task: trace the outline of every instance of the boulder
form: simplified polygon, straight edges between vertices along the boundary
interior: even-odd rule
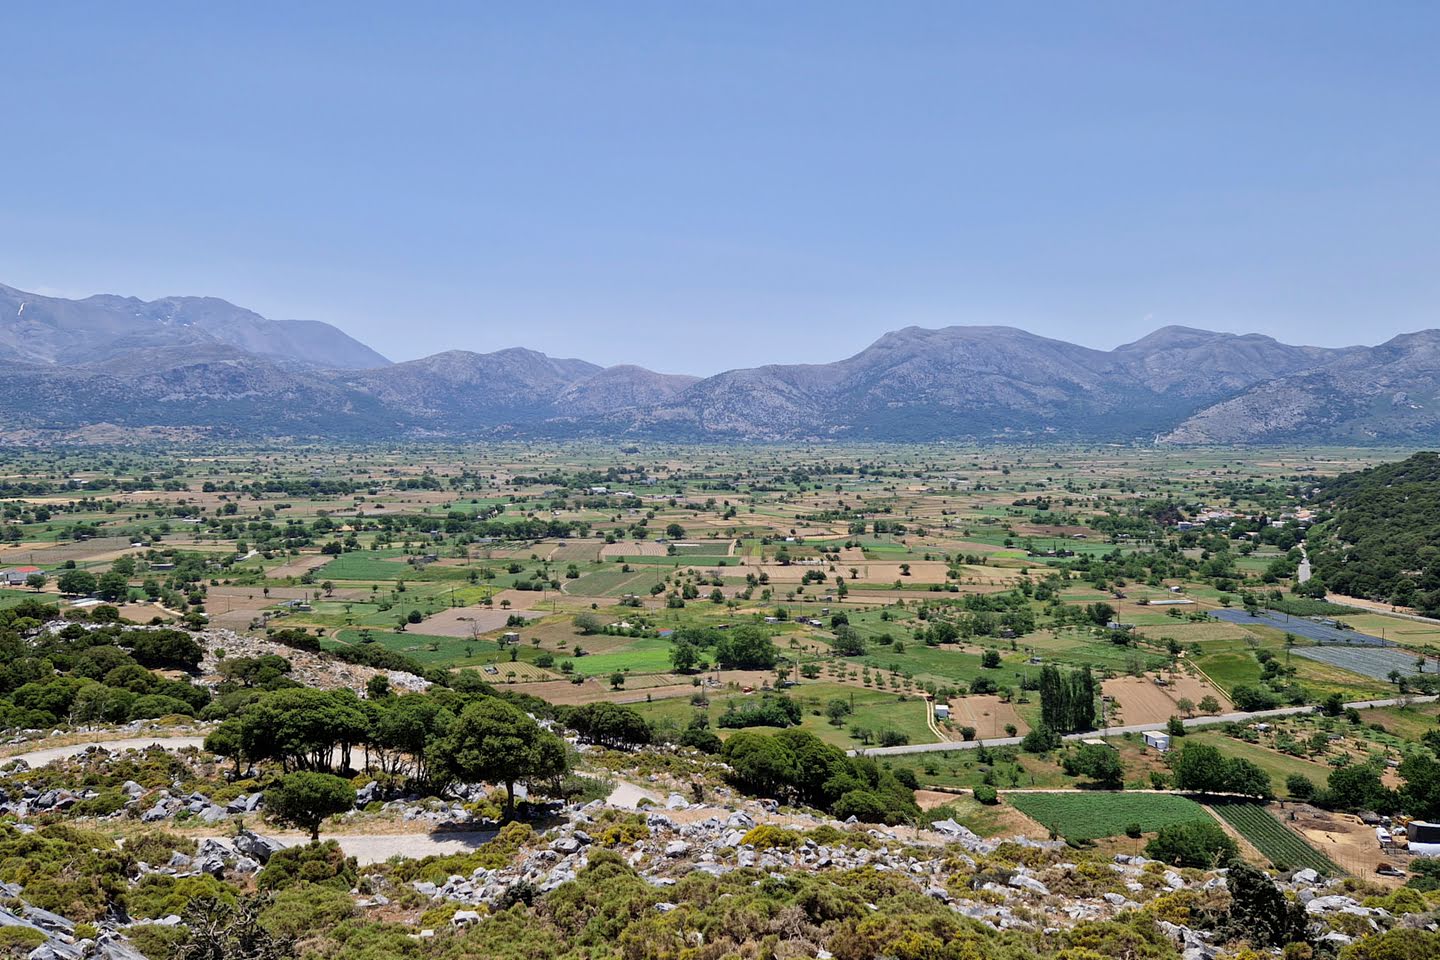
[[[1039,880],[1024,874],[1016,874],[1010,878],[1008,882],[1009,886],[1043,895],[1048,895],[1049,891],[1047,886]]]
[[[272,854],[284,848],[284,844],[272,838],[263,837],[248,830],[242,830],[235,838],[233,842],[235,848],[238,852],[255,860],[262,864],[267,863]]]

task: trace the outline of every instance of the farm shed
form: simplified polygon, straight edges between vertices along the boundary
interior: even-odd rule
[[[1168,734],[1157,731],[1150,731],[1143,734],[1146,745],[1160,752],[1166,752],[1170,749],[1171,739]]]
[[[937,704],[934,708],[934,715],[937,720],[948,720],[950,716],[950,708],[948,704]]]
[[[34,566],[23,566],[0,571],[0,578],[6,586],[24,586],[28,577],[32,574],[41,573],[41,568]]]
[[[1415,843],[1440,845],[1440,824],[1415,820],[1406,825],[1407,838],[1412,847]]]

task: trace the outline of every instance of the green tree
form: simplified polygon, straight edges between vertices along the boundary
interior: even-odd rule
[[[685,640],[679,640],[672,647],[670,651],[670,660],[673,670],[679,673],[688,673],[695,670],[700,661],[700,651],[695,645]]]
[[[95,594],[99,598],[108,602],[120,602],[128,598],[129,586],[127,577],[118,571],[112,570],[102,575],[97,582]]]
[[[1235,843],[1217,823],[1208,819],[1163,826],[1145,848],[1146,856],[1174,866],[1213,868],[1234,859],[1238,853]]]
[[[583,740],[613,749],[632,748],[651,743],[652,731],[646,720],[634,709],[617,704],[602,701],[578,707],[569,712],[565,723],[577,732]]]
[[[1207,793],[1223,792],[1225,785],[1225,758],[1216,747],[1202,743],[1191,742],[1186,744],[1173,756],[1172,767],[1176,788],[1180,790]]]
[[[1065,772],[1072,776],[1085,776],[1104,789],[1117,790],[1123,788],[1124,767],[1117,751],[1109,746],[1091,744],[1081,745],[1078,751],[1067,754],[1064,761]]]
[[[1231,898],[1223,926],[1231,939],[1244,940],[1256,946],[1269,947],[1282,947],[1290,943],[1307,942],[1307,915],[1303,904],[1289,899],[1266,873],[1235,858],[1229,864],[1226,882]]]
[[[73,569],[62,572],[57,579],[57,586],[63,594],[72,595],[89,595],[94,593],[98,586],[98,582],[94,575],[85,570]]]
[[[311,843],[318,843],[320,826],[326,818],[353,809],[357,792],[348,781],[334,775],[309,771],[298,771],[284,776],[265,792],[265,809],[274,820],[310,831]]]
[[[515,809],[514,786],[519,781],[557,780],[569,769],[564,744],[558,737],[544,730],[522,710],[498,698],[486,697],[468,705],[453,722],[445,735],[431,745],[428,752],[432,769],[445,772],[451,779],[466,783],[483,782],[502,784],[506,790],[505,812],[507,819],[514,819]]]
[[[1314,782],[1302,774],[1291,774],[1286,779],[1286,791],[1294,800],[1307,801],[1314,797],[1316,790]]]
[[[253,761],[268,760],[279,762],[285,772],[294,769],[328,772],[349,769],[352,747],[367,741],[370,731],[370,717],[360,699],[350,690],[327,691],[310,688],[293,688],[269,693],[247,706],[239,715],[239,735],[244,756]]]

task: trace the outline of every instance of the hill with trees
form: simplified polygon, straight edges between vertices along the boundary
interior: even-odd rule
[[[1322,483],[1313,496],[1329,516],[1312,528],[1307,539],[1314,577],[1335,593],[1412,607],[1427,615],[1440,614],[1440,454],[1422,451],[1402,461],[1347,474]]]

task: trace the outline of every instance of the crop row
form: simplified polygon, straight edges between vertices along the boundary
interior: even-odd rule
[[[1287,827],[1259,803],[1217,803],[1211,808],[1243,836],[1279,869],[1290,869],[1308,867],[1332,876],[1340,875],[1344,872],[1327,857],[1313,847],[1294,831]]]

